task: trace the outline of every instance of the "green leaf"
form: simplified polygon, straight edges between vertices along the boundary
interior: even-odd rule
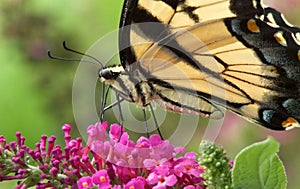
[[[233,169],[232,176],[234,189],[285,189],[287,184],[285,171],[282,163],[277,154],[279,147],[279,143],[273,138],[269,137],[267,140],[253,144],[245,148],[237,155]]]

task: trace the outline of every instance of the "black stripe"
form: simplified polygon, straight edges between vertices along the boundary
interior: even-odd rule
[[[250,72],[246,72],[237,70],[231,70],[230,67],[233,66],[225,62],[221,59],[215,55],[209,55],[212,56],[221,64],[225,67],[225,71],[224,69],[223,74],[228,76],[253,85],[264,88],[279,92],[285,91],[291,94],[294,94],[295,92],[294,88],[293,90],[294,83],[295,82],[290,79],[286,78],[286,74],[284,70],[282,68],[274,66],[279,74],[279,76],[277,77],[268,76],[264,75],[255,74]],[[273,81],[274,85],[269,86],[265,85],[266,86],[261,85],[257,85],[249,81],[230,75],[226,74],[226,71],[241,73],[258,76],[267,80]],[[233,65],[236,66],[240,66],[237,64]],[[248,49],[252,50],[252,48],[250,48]],[[287,90],[285,89],[289,89],[289,92]],[[263,66],[263,65],[264,64],[260,65]]]
[[[201,65],[201,63],[197,62],[194,58],[192,54],[186,51],[178,44],[176,40],[174,35],[171,36],[161,41],[159,45],[170,50],[172,52],[179,58],[183,60],[184,62],[198,70],[212,76],[213,77],[220,80],[225,82],[227,84],[240,91],[245,97],[249,99],[250,103],[249,104],[253,103],[254,101],[246,92],[242,90],[236,85],[229,81],[225,79],[219,74],[210,70],[207,68]],[[139,67],[140,72],[150,81],[153,81],[159,85],[169,88],[174,88],[168,83],[153,77],[152,75],[141,67]],[[208,94],[198,91],[196,91],[199,96],[202,96],[208,99],[211,98],[212,94]],[[232,107],[240,108],[242,106],[247,104],[245,104],[228,102],[226,103],[230,103]],[[196,92],[195,91],[190,89],[184,88],[176,88],[179,90],[192,92]],[[221,99],[217,97],[213,97],[220,103],[224,102],[224,99]]]
[[[185,6],[181,7],[183,8],[183,12],[189,16],[195,23],[198,23],[200,20],[199,16],[193,12],[195,10],[200,7]]]
[[[186,51],[179,45],[175,39],[174,39],[167,42],[166,43],[166,44],[163,43],[162,45],[170,50],[177,56],[184,61],[189,65],[200,71],[212,76],[213,77],[220,80],[225,82],[227,84],[238,90],[242,93],[251,101],[253,101],[247,93],[239,88],[238,86],[225,79],[219,74],[213,71],[212,71],[205,67],[200,64],[206,64],[204,63],[200,63],[196,60],[194,58],[192,54]],[[166,39],[167,40],[170,38]]]
[[[138,5],[138,0],[125,0],[123,6],[121,18],[119,28],[120,26],[119,35],[119,47],[120,53],[119,51],[121,64],[123,66],[125,71],[127,71],[126,66],[131,63],[136,62],[136,57],[131,47],[130,38],[130,27],[124,27],[131,24],[132,23],[132,19],[136,11],[137,3]]]
[[[170,6],[171,8],[172,6],[172,9],[176,11],[177,7],[179,3],[183,3],[186,1],[184,0],[161,0]]]
[[[128,88],[125,84],[123,80],[119,78],[117,78],[116,81],[116,83],[117,81],[122,89],[121,91],[120,91],[115,88],[113,89],[115,90],[124,95],[125,96],[127,96],[132,100],[130,101],[135,102],[135,100],[132,94],[132,91],[128,90]],[[113,88],[113,85],[112,86]]]
[[[140,98],[141,97],[143,105],[144,105],[145,99],[145,98],[142,92],[140,85],[140,83],[137,83],[135,86],[136,92],[137,90],[138,97],[136,98]]]
[[[138,0],[125,0],[123,6],[120,22],[119,28],[120,26],[120,28],[126,26],[126,25],[130,25],[132,22],[133,17],[136,11],[137,6],[138,4]]]
[[[192,107],[181,104],[178,102],[176,102],[161,94],[162,93],[157,93],[162,100],[175,106],[179,107],[183,109],[187,109],[197,112],[210,115],[213,112],[203,111],[201,109],[197,109]],[[201,98],[201,100],[205,101],[212,105],[214,107],[210,102],[205,99]]]
[[[138,0],[133,0],[131,3],[131,0],[127,0],[124,4],[120,25],[119,38],[120,59],[122,65],[125,69],[125,71],[129,71],[126,68],[129,65],[137,61],[133,48],[131,47],[130,38],[131,27],[123,27],[135,23],[140,23],[138,26],[141,32],[143,32],[145,36],[147,36],[151,41],[155,42],[159,41],[169,35],[169,26],[163,24],[159,24],[162,22],[158,18],[154,16],[142,7],[138,6]],[[154,26],[153,24],[147,24],[147,22],[158,23]]]
[[[142,7],[138,5],[138,0],[126,0],[124,3],[122,13],[120,24],[119,39],[120,58],[122,66],[124,67],[126,72],[128,71],[128,68],[126,69],[127,66],[137,61],[134,51],[131,46],[130,40],[130,36],[131,28],[129,27],[124,28],[124,27],[133,23],[141,23],[150,22],[157,23],[154,29],[152,24],[140,24],[139,27],[140,31],[152,41],[157,42],[170,35],[169,26],[162,24],[160,20]],[[183,0],[161,0],[165,3],[171,7],[176,11],[178,4],[186,2]],[[188,12],[190,17],[194,20],[198,19],[190,12]],[[189,11],[188,7],[186,11]]]
[[[133,16],[132,21],[136,23],[153,22],[161,22],[158,18],[153,15],[145,9],[143,8],[145,7],[138,6],[136,9],[136,11]]]
[[[145,95],[147,94],[144,94],[142,89],[141,86],[141,81],[139,84],[138,82],[135,86],[136,92],[137,90],[138,97],[136,98],[141,98],[141,99],[143,106],[144,106],[148,105],[146,103],[146,99]]]
[[[185,93],[192,94],[197,94],[197,98],[198,97],[202,99],[202,97],[206,99],[213,99],[213,101],[224,105],[225,106],[227,106],[238,109],[245,105],[253,104],[254,102],[246,93],[238,88],[249,100],[249,103],[234,103],[218,97],[211,94],[205,93],[200,91],[196,91],[192,89],[181,87],[175,86],[177,85],[172,85],[165,81],[160,80],[152,77],[147,80],[152,83],[166,88],[175,90],[182,91]],[[235,88],[237,86],[228,81],[225,80],[223,81]]]
[[[264,12],[264,10],[261,5],[260,0],[255,0],[256,2],[256,8],[253,3],[254,0],[242,0],[244,1],[238,0],[232,0],[230,1],[230,5],[229,7],[231,11],[239,17],[249,18],[253,18],[256,16],[254,15],[259,15],[259,16],[263,14]]]
[[[207,73],[209,73],[213,74],[211,71],[204,67],[195,60],[191,53],[186,51],[184,48],[182,48],[180,44],[179,45],[176,39],[176,36],[173,35],[169,37],[162,40],[161,42],[157,45],[162,46],[168,49],[178,57],[193,67],[197,69],[199,69]]]
[[[133,21],[136,23],[143,23],[138,25],[138,26],[141,32],[143,32],[146,37],[147,35],[147,38],[154,42],[157,42],[170,35],[169,28],[169,26],[161,23],[161,22],[158,18],[154,16],[146,10],[141,7],[138,7],[138,11],[137,11]],[[147,22],[151,22],[152,23],[147,23]]]

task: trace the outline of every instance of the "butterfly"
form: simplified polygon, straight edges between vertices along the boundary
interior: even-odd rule
[[[125,0],[120,21],[119,40],[120,57],[121,65],[100,69],[99,76],[102,82],[110,85],[119,95],[123,99],[146,108],[150,103],[155,102],[164,109],[174,112],[192,114],[214,119],[222,118],[223,114],[219,107],[224,107],[259,125],[275,130],[286,130],[300,126],[300,28],[293,26],[286,21],[281,13],[272,8],[264,6],[259,0]]]

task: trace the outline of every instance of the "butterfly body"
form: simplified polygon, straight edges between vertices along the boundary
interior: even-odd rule
[[[124,99],[144,107],[153,101],[168,110],[180,113],[186,113],[199,115],[203,117],[218,118],[224,116],[218,106],[222,106],[254,122],[274,130],[284,130],[299,126],[300,114],[300,50],[299,41],[300,29],[289,25],[282,18],[278,12],[271,8],[263,8],[259,0],[253,1],[248,0],[234,1],[217,0],[209,2],[204,1],[127,0],[124,4],[121,22],[120,37],[119,41],[121,65],[100,70],[99,74],[101,81],[110,84],[115,91]],[[220,9],[222,13],[210,18],[202,17],[201,10],[212,10],[216,8]]]

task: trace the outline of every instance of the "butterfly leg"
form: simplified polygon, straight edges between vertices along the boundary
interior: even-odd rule
[[[145,130],[147,134],[148,139],[149,137],[149,130],[146,118],[146,112],[144,108],[142,109],[143,113],[144,120],[145,126]]]
[[[100,109],[100,115],[99,113],[100,122],[103,122],[104,114],[104,113],[106,110],[111,108],[110,106],[109,108],[105,107],[106,105],[108,94],[109,91],[111,87],[110,86],[106,89],[105,90],[105,85],[102,85],[102,99]]]
[[[119,114],[120,125],[123,127],[124,122],[123,114],[122,111],[121,107],[120,102],[124,100],[124,99],[119,97],[121,96],[117,93],[116,94],[116,98],[118,103],[117,103],[120,115]],[[122,131],[123,129],[122,127]]]
[[[118,100],[120,101],[116,101],[109,105],[102,109],[104,110],[101,110],[100,115],[102,115],[103,116],[105,112],[106,111],[118,105],[125,100],[123,99]]]
[[[155,126],[162,140],[163,140],[163,137],[159,128],[157,120],[154,112],[152,104],[150,103],[149,105],[151,113],[153,117],[155,124]]]
[[[105,112],[106,111],[116,106],[118,106],[119,111],[120,115],[119,120],[120,120],[121,130],[124,131],[123,124],[124,122],[123,115],[120,104],[121,104],[122,101],[124,101],[124,99],[120,97],[118,93],[116,93],[116,98],[117,100],[109,105],[110,106],[107,106],[101,110],[100,115],[100,120],[103,119],[103,116]],[[107,105],[106,104],[106,100],[108,98],[104,98],[106,99],[103,101],[105,101],[102,105],[103,106]],[[122,135],[122,131],[119,138],[119,141]],[[108,91],[109,90],[105,91],[108,92]],[[106,95],[105,95],[106,97],[108,96]]]

